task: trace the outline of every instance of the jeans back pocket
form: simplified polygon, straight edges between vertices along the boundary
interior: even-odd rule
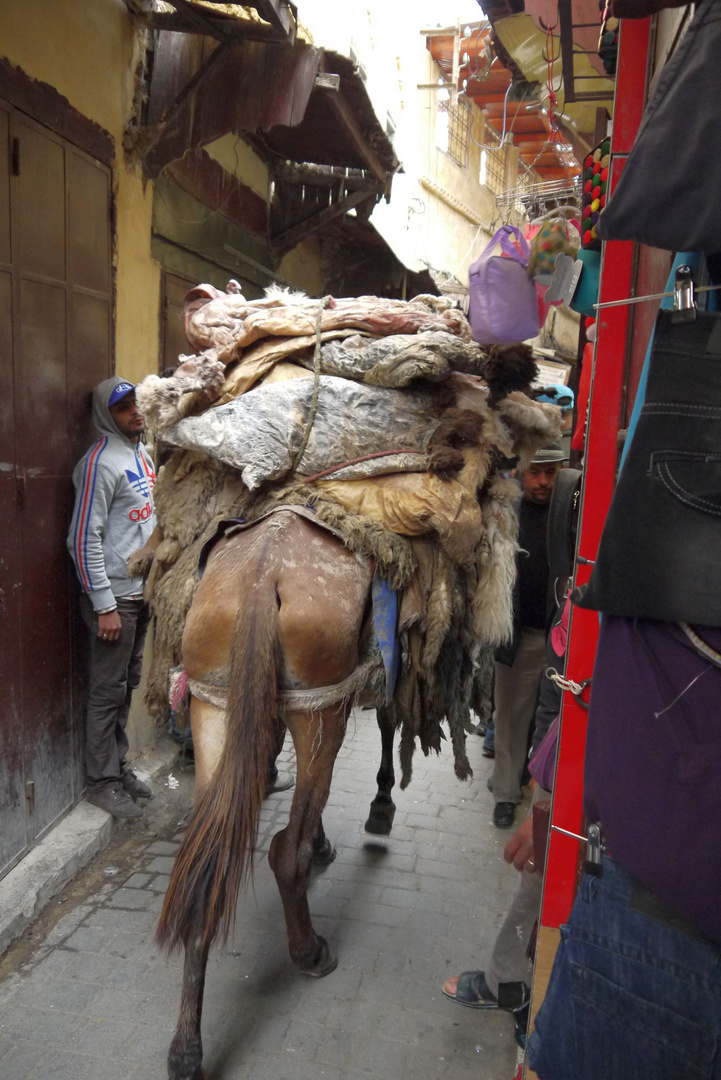
[[[673,498],[687,506],[706,514],[721,516],[721,455],[706,453],[700,451],[661,450],[651,452],[649,474],[666,489]]]

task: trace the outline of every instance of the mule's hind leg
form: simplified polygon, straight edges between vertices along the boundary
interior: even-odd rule
[[[388,836],[391,832],[396,808],[391,796],[391,792],[395,782],[393,759],[394,726],[392,718],[384,707],[379,707],[377,711],[377,720],[381,735],[382,754],[380,767],[376,779],[378,786],[377,794],[370,806],[369,817],[365,824],[365,831],[375,835]]]
[[[313,864],[320,867],[325,867],[335,860],[337,852],[331,842],[327,837],[323,827],[322,820],[320,820],[317,827],[315,835],[313,839]]]
[[[167,1062],[169,1080],[201,1080],[202,1045],[201,1034],[201,1018],[206,969],[210,942],[203,943],[203,933],[204,919],[198,911],[185,943],[185,955],[180,1013],[177,1028],[169,1049]]]
[[[304,974],[324,976],[336,968],[337,960],[322,937],[316,935],[311,921],[307,897],[307,885],[314,853],[314,841],[321,836],[321,815],[329,793],[334,761],[344,738],[347,707],[339,704],[316,713],[293,713],[288,716],[288,725],[295,744],[297,760],[297,779],[288,825],[274,836],[270,846],[269,863],[276,877],[285,913],[291,958]]]
[[[273,744],[266,783],[266,796],[273,793],[285,791],[292,788],[294,782],[291,776],[287,774],[282,777],[279,773],[276,762],[283,748],[287,728],[281,718],[277,718],[275,722],[275,728]]]

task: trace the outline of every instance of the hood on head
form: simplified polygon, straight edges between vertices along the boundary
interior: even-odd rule
[[[122,439],[130,446],[134,445],[128,437],[121,434],[110,413],[108,403],[115,388],[123,383],[128,383],[128,381],[118,376],[112,376],[102,382],[94,388],[92,398],[92,420],[95,427],[101,437],[112,436]]]

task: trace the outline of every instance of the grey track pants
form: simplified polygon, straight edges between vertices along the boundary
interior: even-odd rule
[[[527,950],[535,922],[539,915],[543,883],[543,876],[523,870],[518,875],[518,880],[509,911],[495,941],[490,960],[485,968],[486,983],[494,995],[498,996],[499,983],[512,983],[521,982],[530,987],[531,966],[527,956]],[[549,793],[537,785],[534,792],[533,803]]]
[[[122,624],[119,641],[107,642],[97,637],[97,617],[87,596],[80,598],[83,617],[91,632],[91,657],[86,729],[85,767],[88,788],[102,786],[116,781],[119,777],[129,746],[126,729],[133,690],[140,684],[144,643],[150,617],[148,606],[143,600],[117,598],[117,605]]]

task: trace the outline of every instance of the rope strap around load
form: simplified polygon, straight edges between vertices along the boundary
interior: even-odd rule
[[[330,706],[355,698],[368,691],[375,697],[381,694],[384,683],[384,671],[381,656],[375,653],[359,664],[347,678],[336,684],[309,689],[280,691],[278,695],[279,706],[282,712],[291,711],[319,711]],[[188,678],[188,687],[191,694],[199,701],[209,704],[223,711],[227,711],[228,703],[228,687]]]
[[[299,466],[307,447],[317,408],[319,394],[321,366],[322,319],[323,311],[329,307],[333,297],[327,296],[321,300],[317,316],[316,327],[316,339],[314,353],[314,383],[308,419],[301,443],[291,469],[291,474],[295,473]]]

